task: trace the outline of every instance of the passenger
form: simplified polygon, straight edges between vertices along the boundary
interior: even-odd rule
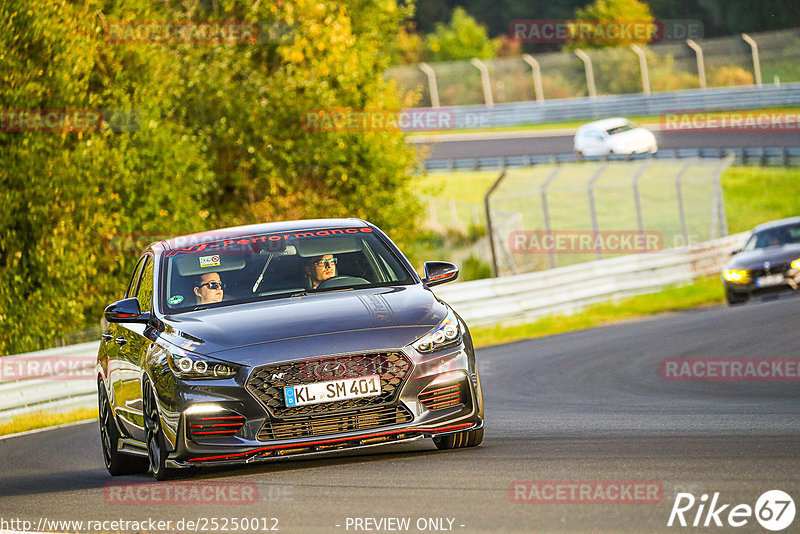
[[[223,299],[223,293],[224,285],[218,273],[214,272],[201,274],[195,279],[194,288],[194,292],[197,297],[197,305],[221,302]]]
[[[336,276],[336,264],[338,260],[331,254],[313,257],[309,259],[305,267],[305,271],[311,282],[311,288],[315,289],[324,281]]]

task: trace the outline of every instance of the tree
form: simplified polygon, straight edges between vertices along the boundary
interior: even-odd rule
[[[437,24],[435,31],[427,36],[427,47],[432,61],[446,61],[479,58],[483,59],[492,57],[499,44],[489,39],[486,28],[477,23],[463,8],[456,8],[453,12],[449,25]]]
[[[389,0],[258,3],[230,0],[184,7],[141,0],[66,2],[58,0],[12,0],[0,5],[0,67],[3,73],[0,95],[4,108],[33,111],[46,109],[135,110],[135,127],[116,132],[111,117],[98,131],[0,131],[0,201],[6,210],[0,224],[0,299],[0,354],[45,348],[67,332],[97,325],[104,305],[119,298],[135,261],[138,245],[160,238],[229,225],[282,219],[339,216],[364,217],[380,225],[402,245],[413,237],[420,206],[409,186],[417,155],[404,141],[401,131],[383,130],[321,132],[306,128],[306,115],[319,109],[398,110],[404,105],[393,86],[382,78],[399,25],[410,13]],[[232,44],[193,41],[184,43],[108,42],[109,21],[242,21],[261,25],[260,42]],[[133,245],[130,235],[146,237]]]
[[[653,18],[647,5],[637,0],[595,0],[593,4],[575,10],[575,16],[578,21],[584,21],[589,28],[586,34],[589,38],[585,39],[579,28],[578,39],[569,45],[567,49],[586,48],[603,48],[623,46],[634,44],[646,44],[650,39]],[[625,24],[632,25],[639,33],[626,34],[618,29]]]

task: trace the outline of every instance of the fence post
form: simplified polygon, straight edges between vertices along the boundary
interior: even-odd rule
[[[638,229],[640,233],[645,233],[639,186],[639,182],[642,177],[650,165],[652,160],[645,160],[640,168],[634,177],[633,182],[634,197]]]
[[[603,163],[593,175],[587,184],[588,188],[587,192],[589,204],[591,221],[592,223],[593,235],[596,240],[599,234],[599,224],[597,218],[596,208],[594,194],[595,183],[603,173],[608,165],[608,161],[604,161]],[[595,248],[595,254],[597,259],[602,259],[602,251]]]
[[[762,87],[762,82],[760,64],[757,42],[747,34],[742,32],[741,36],[746,43],[750,46],[751,50],[754,72],[755,81],[756,87]]]
[[[728,154],[721,159],[714,172],[713,193],[712,217],[710,239],[726,236],[728,233],[723,194],[721,182],[721,174],[732,162],[734,158],[734,154]],[[718,229],[719,235],[716,234]]]
[[[498,270],[492,224],[490,205],[490,196],[503,180],[506,174],[506,170],[503,170],[487,192],[484,197],[484,205],[486,213],[486,232],[489,240],[492,259],[492,264],[494,277],[498,277]]]
[[[548,201],[547,198],[547,189],[557,176],[561,169],[561,165],[557,164],[540,187],[540,197],[542,205],[543,216],[545,228],[545,236],[550,236],[552,232]],[[548,252],[548,260],[550,268],[555,268],[557,264],[554,248]]]
[[[437,82],[435,71],[428,63],[422,62],[417,65],[426,76],[428,80],[429,91],[431,98],[431,104],[433,108],[438,108],[440,105]]]
[[[648,65],[644,51],[641,47],[636,44],[632,44],[631,47],[635,54],[639,57],[639,61],[642,81],[643,93],[649,95],[651,92],[649,77]]]
[[[706,78],[705,73],[704,58],[702,48],[695,41],[691,39],[687,39],[686,44],[696,53],[697,66],[700,88],[702,89],[706,89]]]
[[[579,49],[574,51],[575,55],[584,62],[585,72],[589,97],[593,98],[597,96],[596,93],[595,81],[593,72],[593,68],[591,58],[582,50]]]
[[[537,102],[543,102],[544,100],[541,72],[541,70],[539,62],[529,54],[523,54],[522,59],[531,67],[534,84],[535,97]]]
[[[470,61],[472,65],[476,67],[480,71],[485,104],[487,108],[492,108],[494,104],[491,88],[491,82],[487,66],[484,62],[477,58],[472,58]]]
[[[681,169],[675,179],[676,194],[678,205],[680,223],[683,241],[684,246],[688,246],[688,229],[686,221],[683,199],[682,198],[682,193],[681,180],[690,167],[692,162],[690,161],[685,164]]]

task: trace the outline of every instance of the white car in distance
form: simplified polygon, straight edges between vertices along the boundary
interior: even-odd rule
[[[574,138],[574,151],[579,156],[599,156],[611,154],[624,154],[653,153],[657,151],[657,142],[652,132],[622,117],[616,117],[592,122],[579,127]]]

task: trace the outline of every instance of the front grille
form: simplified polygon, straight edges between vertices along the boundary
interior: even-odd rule
[[[294,417],[287,417],[283,422],[266,422],[257,435],[258,440],[266,441],[317,436],[346,432],[364,430],[404,423],[412,421],[413,417],[409,411],[403,406],[385,406],[364,408],[350,412],[336,414]]]
[[[763,268],[753,269],[750,272],[752,281],[759,277],[774,274],[784,273],[790,269],[790,263],[786,263],[784,264],[770,265],[769,271]]]
[[[190,438],[206,439],[210,438],[234,436],[244,425],[245,419],[243,416],[226,415],[224,416],[197,416],[188,418],[188,427]]]
[[[402,352],[382,352],[380,353],[362,354],[328,357],[258,367],[252,373],[247,383],[247,389],[273,416],[281,418],[302,415],[317,414],[391,404],[396,401],[401,387],[411,368],[411,361]],[[294,385],[348,378],[376,375],[380,375],[381,391],[380,395],[370,397],[291,407],[285,406],[284,387]]]

